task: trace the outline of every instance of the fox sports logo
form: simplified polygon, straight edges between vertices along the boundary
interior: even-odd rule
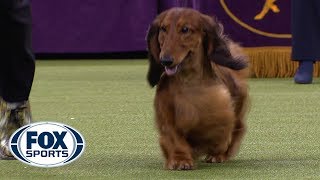
[[[35,123],[24,126],[19,129],[11,136],[9,145],[11,152],[16,158],[22,162],[33,166],[42,167],[55,167],[64,165],[72,162],[81,156],[82,152],[83,154],[85,144],[84,139],[78,131],[71,127],[63,124],[52,122],[41,122],[39,123]]]

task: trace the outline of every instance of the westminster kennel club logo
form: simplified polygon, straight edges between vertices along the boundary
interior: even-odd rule
[[[85,143],[82,135],[78,131],[71,127],[64,124],[57,123],[53,122],[38,122],[40,123],[35,123],[24,126],[19,129],[11,136],[10,143],[10,148],[11,152],[16,158],[22,162],[33,166],[42,167],[55,167],[64,165],[72,162],[81,156],[84,150]]]
[[[286,0],[247,0],[243,1],[227,0],[220,0],[220,4],[227,15],[236,23],[247,30],[255,34],[260,35],[265,37],[274,38],[287,39],[291,38],[290,29],[290,1]]]

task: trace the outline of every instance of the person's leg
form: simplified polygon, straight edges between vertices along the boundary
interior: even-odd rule
[[[30,4],[29,0],[11,1],[13,0],[3,0],[0,4],[1,5],[0,12],[0,36],[1,40],[0,45],[0,119],[0,159],[4,159],[13,158],[9,150],[8,143],[10,137],[15,130],[24,125],[31,123],[31,116],[29,102],[28,100],[33,80],[35,67],[34,57],[32,53],[31,44],[31,19]]]
[[[299,66],[295,74],[294,79],[295,82],[301,84],[308,84],[312,83],[313,75],[313,64],[316,59],[319,53],[319,41],[318,37],[320,37],[319,30],[320,30],[319,17],[320,4],[318,0],[300,1],[302,0],[291,0],[292,6],[292,42],[292,58],[297,61],[299,61]]]
[[[1,85],[1,97],[7,102],[19,102],[28,100],[33,80],[35,65],[34,57],[32,52],[31,43],[31,16],[29,0],[12,1],[13,0],[3,0],[6,1],[11,1],[10,6],[6,9],[2,10],[3,15],[0,16],[1,26],[2,27],[0,31],[1,41],[2,46],[0,50],[1,65],[0,70],[4,72],[0,74],[4,76]],[[12,4],[13,1],[16,4]]]
[[[320,18],[320,1],[318,0],[314,0],[314,7],[318,18]]]

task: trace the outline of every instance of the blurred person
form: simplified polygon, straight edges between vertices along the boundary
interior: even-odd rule
[[[32,121],[29,102],[29,96],[32,86],[35,68],[35,62],[31,47],[31,19],[30,0],[1,0],[0,3],[0,78],[0,159],[14,159],[8,147],[9,139],[13,132],[22,126],[28,124]]]
[[[292,25],[292,59],[298,61],[299,61],[299,66],[295,74],[294,79],[295,83],[302,84],[311,84],[313,77],[313,65],[315,61],[320,60],[320,0],[292,0],[292,8],[291,6],[292,13],[291,17]]]

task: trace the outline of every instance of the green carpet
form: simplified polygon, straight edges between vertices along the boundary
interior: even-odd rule
[[[62,167],[52,168],[39,168],[26,165],[18,161],[0,161],[0,179],[135,179],[295,179],[320,178],[320,79],[315,79],[315,83],[311,85],[295,85],[291,79],[250,79],[251,108],[248,118],[249,129],[239,154],[234,160],[220,164],[207,164],[199,161],[197,170],[190,171],[169,171],[163,170],[163,162],[157,140],[157,135],[153,118],[153,103],[154,89],[149,88],[145,80],[147,67],[146,61],[82,61],[38,61],[33,89],[30,98],[35,121],[55,121],[65,123],[79,130],[83,135],[86,141],[86,149],[82,156],[72,163]]]

